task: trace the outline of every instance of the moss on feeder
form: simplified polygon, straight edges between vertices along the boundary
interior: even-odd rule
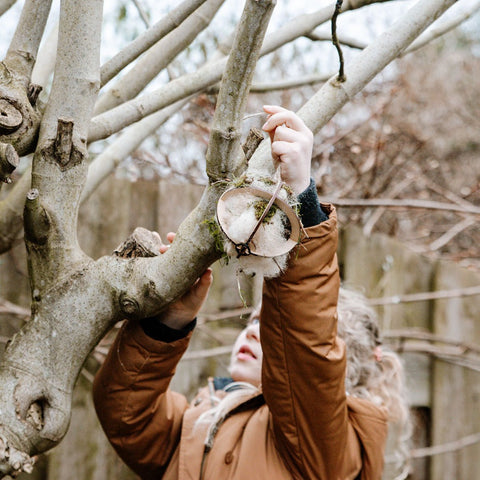
[[[256,219],[259,220],[262,216],[269,203],[265,200],[259,200],[255,202],[254,201],[253,206],[254,210]],[[263,223],[271,223],[274,216],[278,209],[277,205],[272,205],[270,209],[263,220]]]

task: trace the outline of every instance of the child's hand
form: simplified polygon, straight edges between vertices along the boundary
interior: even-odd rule
[[[280,174],[283,181],[288,184],[297,195],[304,191],[310,184],[311,159],[313,147],[313,134],[299,117],[293,112],[278,106],[264,106],[264,111],[269,114],[268,118],[262,128],[269,133],[272,146],[272,156],[275,162],[278,162],[280,167]]]

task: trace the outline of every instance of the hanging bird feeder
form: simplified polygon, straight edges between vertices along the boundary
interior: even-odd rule
[[[234,246],[237,258],[252,255],[271,258],[285,255],[297,244],[300,238],[301,225],[298,216],[286,200],[280,198],[280,194],[285,191],[283,182],[278,182],[273,193],[253,185],[233,188],[223,193],[217,204],[217,221],[226,237]]]

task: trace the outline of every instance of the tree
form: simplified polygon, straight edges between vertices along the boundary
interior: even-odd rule
[[[99,51],[102,15],[102,0],[62,1],[54,79],[46,105],[38,104],[39,87],[31,81],[40,42],[52,1],[26,0],[18,26],[0,70],[0,176],[7,181],[20,157],[34,152],[32,165],[0,204],[0,250],[5,253],[23,225],[31,286],[31,318],[7,346],[0,374],[0,472],[4,475],[31,469],[32,456],[55,446],[68,430],[72,389],[84,360],[109,328],[120,319],[152,317],[187,290],[199,275],[222,254],[207,226],[214,217],[217,201],[232,178],[245,174],[253,178],[272,175],[268,142],[262,142],[247,163],[241,149],[240,125],[258,56],[265,55],[300,36],[310,34],[317,26],[330,20],[342,2],[300,16],[263,40],[275,0],[247,0],[234,40],[227,42],[228,57],[219,54],[197,71],[175,78],[157,90],[135,97],[159,70],[164,68],[207,24],[224,1],[218,0],[186,0],[99,69]],[[192,97],[221,81],[206,159],[208,183],[200,202],[180,227],[170,251],[161,257],[121,259],[113,256],[94,260],[81,251],[76,236],[77,214],[80,203],[112,170],[120,148],[123,156]],[[362,51],[345,69],[346,76],[335,75],[297,112],[314,132],[319,130],[381,70],[398,56],[456,0],[420,0],[383,35]],[[148,53],[137,65],[156,64],[156,70],[139,79],[140,65],[113,91],[104,93],[97,102],[98,90],[148,48]],[[129,125],[133,125],[88,166],[88,145],[117,133]],[[354,10],[376,2],[372,0],[346,0],[342,11]],[[0,2],[0,12],[4,12],[13,2]]]

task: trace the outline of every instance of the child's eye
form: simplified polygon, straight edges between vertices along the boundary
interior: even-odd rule
[[[254,325],[259,324],[260,321],[259,318],[252,318],[249,322],[250,325]]]

